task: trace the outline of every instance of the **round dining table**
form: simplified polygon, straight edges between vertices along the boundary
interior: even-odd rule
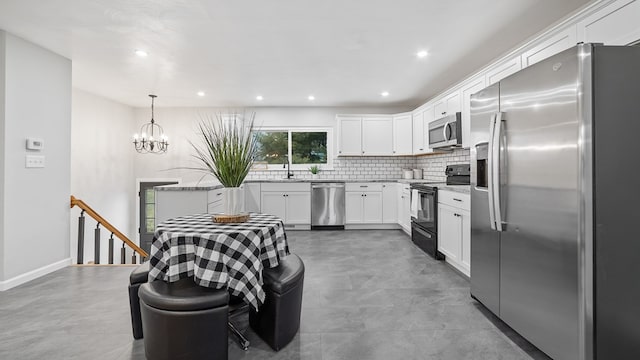
[[[270,214],[251,213],[248,221],[240,223],[217,223],[213,221],[212,214],[201,214],[177,217],[165,221],[157,226],[151,246],[149,281],[159,280],[174,282],[182,278],[193,277],[195,282],[201,286],[219,289],[226,287],[232,295],[239,297],[256,310],[264,302],[265,294],[262,288],[262,269],[266,267],[271,268],[277,266],[281,258],[286,257],[289,252],[283,220]]]

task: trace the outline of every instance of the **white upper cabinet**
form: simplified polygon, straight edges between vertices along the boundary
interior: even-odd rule
[[[412,116],[409,112],[405,114],[401,114],[393,117],[393,155],[412,155],[413,151],[412,141],[413,139],[413,127]]]
[[[640,0],[618,0],[606,6],[577,23],[577,33],[578,41],[602,43],[606,45],[627,45],[640,39]]]
[[[461,119],[462,127],[462,144],[463,148],[469,148],[474,145],[470,143],[470,99],[472,95],[486,87],[485,78],[484,76],[480,76],[473,79],[464,85],[461,90],[462,104],[462,115]]]
[[[412,115],[412,136],[413,154],[422,154],[426,152],[427,146],[425,146],[425,141],[424,110],[417,110]]]
[[[522,69],[521,55],[519,55],[502,63],[497,66],[492,68],[486,72],[486,85],[489,86]]]
[[[371,155],[384,156],[393,155],[393,120],[391,116],[381,116],[377,117],[366,117],[362,118],[362,151],[361,155]]]
[[[388,156],[393,155],[394,146],[393,145],[393,120],[392,116],[353,116],[337,115],[338,135],[338,156],[358,156],[369,155]]]
[[[576,45],[577,41],[576,26],[569,26],[569,27],[560,32],[555,35],[545,39],[540,43],[522,54],[522,63],[523,67],[527,67],[558,53]]]
[[[456,90],[449,94],[448,94],[443,98],[435,103],[434,104],[434,109],[435,119],[440,118],[461,111],[460,91]]]
[[[362,155],[362,117],[337,116],[338,130],[338,155],[346,156],[348,155],[357,156]]]

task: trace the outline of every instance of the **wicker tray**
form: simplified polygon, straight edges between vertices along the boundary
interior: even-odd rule
[[[250,216],[247,212],[242,214],[233,215],[221,214],[215,214],[211,217],[215,223],[240,223],[245,222],[249,220]]]

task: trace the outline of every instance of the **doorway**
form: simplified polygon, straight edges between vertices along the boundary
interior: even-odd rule
[[[150,248],[155,230],[155,192],[154,187],[157,186],[177,184],[177,181],[167,181],[161,182],[158,181],[154,182],[139,182],[139,225],[140,223],[139,229],[140,247],[148,253],[150,253]]]

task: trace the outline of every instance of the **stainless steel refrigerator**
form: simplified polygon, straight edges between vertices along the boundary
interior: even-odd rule
[[[554,359],[640,359],[640,223],[640,51],[639,47],[613,47],[590,44],[581,44],[516,73],[471,96],[471,294],[480,302],[516,331]]]

